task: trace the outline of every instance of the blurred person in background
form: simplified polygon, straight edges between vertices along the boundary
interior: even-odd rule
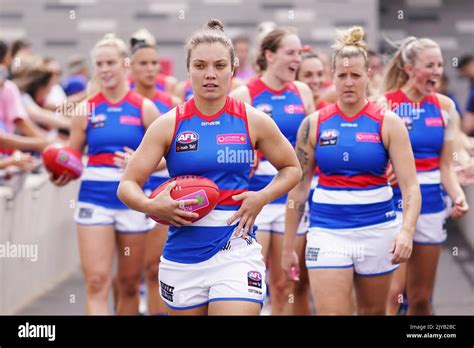
[[[238,65],[235,70],[234,76],[240,79],[244,82],[246,82],[252,77],[256,74],[251,64],[251,60],[250,51],[251,45],[250,38],[245,35],[238,35],[232,39],[238,60]]]
[[[474,55],[466,55],[461,57],[459,62],[458,69],[463,77],[468,79],[470,84],[468,98],[465,112],[463,113],[462,126],[463,131],[469,136],[474,136]]]

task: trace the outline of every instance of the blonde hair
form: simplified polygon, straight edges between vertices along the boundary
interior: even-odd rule
[[[124,58],[128,57],[128,52],[127,47],[124,41],[116,36],[114,33],[107,33],[102,39],[97,42],[91,52],[92,60],[95,61],[95,57],[97,53],[98,49],[102,48],[103,47],[111,47],[116,48],[118,52],[120,57]]]
[[[359,56],[361,55],[364,59],[365,63],[365,67],[368,68],[368,47],[364,40],[364,31],[362,27],[358,26],[354,26],[346,30],[337,30],[337,35],[335,43],[331,47],[335,49],[332,59],[332,68],[335,69],[336,59],[339,58],[347,58]]]
[[[187,68],[189,71],[191,53],[194,48],[201,44],[206,43],[212,44],[213,43],[220,43],[229,50],[230,56],[231,69],[234,70],[235,58],[235,51],[231,39],[225,35],[224,31],[224,27],[222,23],[217,19],[209,19],[206,27],[197,31],[188,39],[186,43],[185,48],[187,52],[186,63]]]
[[[404,70],[404,65],[408,63],[414,65],[419,52],[427,48],[436,48],[440,49],[439,45],[434,40],[427,38],[419,38],[412,36],[406,38],[399,43],[393,43],[389,40],[386,40],[394,46],[398,48],[394,55],[387,64],[384,75],[382,80],[381,89],[383,93],[397,90],[406,83],[409,77],[407,73]]]

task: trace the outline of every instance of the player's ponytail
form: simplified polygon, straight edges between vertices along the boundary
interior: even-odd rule
[[[394,43],[387,39],[388,42],[393,46],[398,48],[397,50],[388,63],[385,69],[381,87],[382,93],[385,93],[397,90],[405,84],[410,76],[405,72],[404,67],[407,63],[414,65],[416,58],[420,51],[427,48],[439,48],[439,45],[434,41],[428,38],[422,38],[418,39],[414,36],[410,36],[398,43]]]

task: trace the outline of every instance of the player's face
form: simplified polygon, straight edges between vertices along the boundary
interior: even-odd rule
[[[227,95],[230,85],[233,71],[231,66],[230,53],[228,49],[220,43],[204,43],[197,46],[192,50],[190,58],[189,77],[194,94],[206,99],[212,100],[221,98]]]
[[[428,48],[419,52],[416,58],[412,69],[408,70],[409,77],[414,83],[415,86],[421,94],[426,95],[435,92],[436,83],[440,80],[443,73],[443,59],[440,50],[437,48]]]
[[[156,76],[159,71],[159,57],[157,51],[153,48],[141,48],[133,55],[131,63],[131,68],[132,74],[136,82],[149,88],[153,86],[155,81]]]
[[[99,83],[102,88],[107,89],[111,89],[116,88],[119,84],[124,83],[125,77],[124,59],[120,56],[118,50],[113,47],[102,47],[97,50],[95,58],[95,63],[96,71]]]
[[[281,39],[280,45],[276,52],[269,52],[266,57],[267,58],[268,68],[277,78],[285,82],[293,81],[296,77],[296,73],[301,62],[301,51],[302,47],[300,39],[297,35],[291,34],[293,35],[287,35]]]
[[[298,73],[298,80],[306,83],[310,88],[314,97],[317,98],[319,95],[324,83],[325,74],[324,67],[321,61],[317,58],[307,58],[302,61],[300,65],[300,69]]]
[[[364,57],[361,55],[345,58],[337,58],[336,60],[334,74],[334,83],[338,97],[338,100],[346,104],[354,104],[358,102],[362,99],[366,99],[366,93],[368,81],[368,71],[366,66]]]

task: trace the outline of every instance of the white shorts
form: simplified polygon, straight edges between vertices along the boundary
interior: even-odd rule
[[[258,227],[258,231],[265,232],[269,232],[282,234],[285,233],[285,220],[286,204],[269,204],[264,206],[262,210],[257,217],[255,223]],[[297,235],[303,235],[308,232],[309,222],[309,206],[306,202],[305,211],[297,231]]]
[[[159,274],[160,294],[163,300],[172,310],[184,310],[199,307],[215,301],[248,301],[263,304],[266,292],[265,273],[265,265],[261,251],[261,245],[250,237],[244,238],[234,238],[220,251],[208,260],[193,264],[186,264],[169,261],[162,256],[159,268]]]
[[[415,232],[413,240],[413,244],[428,245],[437,245],[442,243],[446,240],[447,236],[446,226],[445,225],[447,217],[446,209],[442,211],[437,213],[423,214],[419,215],[415,229]],[[401,217],[402,213],[397,211],[397,217]]]
[[[88,225],[92,226],[97,225],[114,225],[115,230],[120,233],[145,233],[152,229],[155,225],[154,221],[141,212],[129,209],[111,209],[85,202],[78,202],[75,212],[74,219],[77,224],[82,225]]]
[[[375,276],[389,273],[397,269],[400,265],[393,265],[391,262],[392,255],[390,251],[393,242],[400,229],[400,221],[397,219],[389,222],[364,228],[354,229],[344,229],[332,230],[317,228],[310,228],[307,237],[307,243],[305,256],[307,269],[328,268],[354,268],[354,272],[358,275],[367,276]]]

